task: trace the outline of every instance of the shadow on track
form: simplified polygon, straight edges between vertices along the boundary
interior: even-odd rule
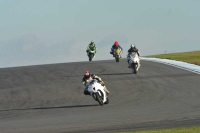
[[[101,76],[104,75],[120,75],[118,76],[123,75],[133,75],[133,73],[108,73],[104,74],[96,73],[94,74],[99,76],[100,74]],[[73,76],[61,76],[64,77],[79,77],[84,75],[75,75]]]
[[[44,107],[32,108],[18,109],[12,109],[4,110],[0,110],[0,112],[9,111],[15,111],[28,110],[39,110],[52,109],[66,108],[76,108],[85,107],[89,107],[98,106],[98,104],[95,104],[91,105],[82,105],[68,106],[52,107]]]
[[[106,74],[97,74],[100,75],[129,75],[129,74],[133,75],[133,73],[108,73]]]

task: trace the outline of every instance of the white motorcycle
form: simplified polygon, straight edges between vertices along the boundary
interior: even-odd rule
[[[129,66],[133,73],[137,74],[138,70],[140,66],[140,60],[137,53],[136,52],[132,52],[129,56],[128,58],[130,58],[128,60]]]
[[[105,105],[103,104],[108,104],[109,102],[108,96],[107,95],[105,91],[104,92],[104,87],[97,81],[99,80],[94,79],[89,82],[87,88],[88,86],[87,90],[88,88],[88,92],[90,92],[90,94],[94,99],[94,100],[98,101],[101,106]]]

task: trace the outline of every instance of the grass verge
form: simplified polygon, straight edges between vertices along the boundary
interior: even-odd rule
[[[187,52],[178,53],[164,54],[156,55],[146,56],[148,57],[159,58],[168,59],[181,61],[193,64],[200,65],[200,49],[199,51],[195,51]]]
[[[192,127],[188,128],[179,128],[165,129],[159,130],[161,129],[157,130],[153,130],[145,131],[140,131],[126,132],[120,132],[123,133],[200,133],[200,127]]]

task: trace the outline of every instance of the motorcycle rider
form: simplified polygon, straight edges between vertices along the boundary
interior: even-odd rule
[[[111,50],[110,54],[112,54],[114,58],[114,50],[118,48],[118,46],[121,50],[121,53],[123,52],[123,48],[119,45],[118,41],[115,41],[111,48]],[[120,58],[122,58],[122,56],[120,54]]]
[[[90,71],[88,70],[86,70],[84,76],[82,80],[83,86],[85,90],[84,91],[85,96],[86,95],[90,95],[90,94],[87,89],[87,83],[91,81],[93,79],[99,80],[97,81],[104,87],[104,91],[108,94],[106,95],[109,95],[109,92],[105,86],[104,83],[101,78],[94,74],[90,73]]]
[[[127,60],[128,64],[128,68],[130,68],[128,60],[129,60],[130,55],[132,52],[136,52],[138,55],[138,56],[140,60],[140,55],[139,51],[134,44],[131,44],[130,49],[128,51]],[[140,67],[140,63],[139,61],[138,68]]]
[[[97,49],[95,44],[92,40],[91,42],[88,46],[86,51],[88,56],[91,49],[94,50],[95,50],[95,55],[96,53],[96,49]]]

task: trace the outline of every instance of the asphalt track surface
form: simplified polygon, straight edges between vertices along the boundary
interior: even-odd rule
[[[22,67],[4,68],[0,68],[0,133],[66,133],[70,132],[77,133],[90,132],[109,133],[134,130],[141,130],[180,127],[186,127],[200,125],[200,75],[198,74],[163,64],[147,61],[141,61],[141,67],[137,75],[133,74],[127,67],[127,63],[124,59],[117,63],[113,60],[86,62],[55,64]],[[101,106],[90,96],[85,96],[83,93],[82,82],[81,82],[84,71],[88,69],[98,75],[104,80],[105,84],[110,92],[110,104]]]

